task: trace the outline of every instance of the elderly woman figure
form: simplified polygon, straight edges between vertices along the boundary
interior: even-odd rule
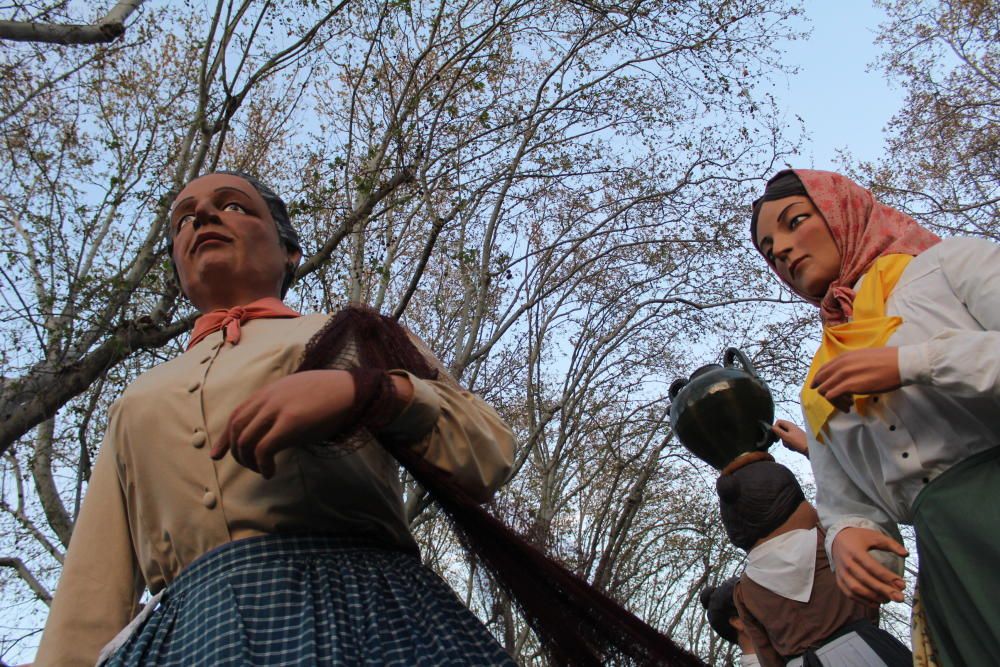
[[[170,212],[172,256],[183,291],[201,313],[186,352],[135,379],[111,408],[106,434],[73,535],[35,665],[92,666],[107,643],[103,658],[110,665],[307,665],[336,664],[429,665],[455,664],[512,665],[511,659],[442,581],[421,563],[403,511],[398,467],[382,443],[409,448],[479,501],[488,499],[509,474],[514,446],[511,431],[487,404],[439,374],[436,381],[401,370],[360,367],[358,351],[372,341],[347,340],[334,367],[297,372],[312,341],[331,325],[329,315],[299,315],[281,302],[302,253],[281,199],[251,177],[216,172],[191,181],[179,194]],[[419,356],[432,369],[440,364],[402,335],[389,342]],[[160,597],[140,615],[140,598],[145,589]]]

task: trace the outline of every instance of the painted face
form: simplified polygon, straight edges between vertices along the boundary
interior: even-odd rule
[[[776,273],[800,294],[820,300],[840,272],[841,254],[822,215],[809,198],[804,196],[791,196],[785,198],[764,202],[760,208],[756,232],[758,246]]]
[[[173,256],[182,288],[189,297],[208,292],[221,281],[235,281],[263,292],[262,296],[278,295],[289,261],[294,261],[280,241],[274,220],[264,200],[254,187],[240,177],[227,174],[210,174],[189,182],[177,197],[170,215],[170,233],[173,243]]]

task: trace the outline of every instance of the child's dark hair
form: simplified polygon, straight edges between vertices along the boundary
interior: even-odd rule
[[[786,467],[773,461],[770,455],[766,459],[753,461],[724,473],[717,480],[716,487],[719,498],[722,521],[731,542],[739,548],[749,552],[756,543],[782,525],[798,508],[805,498],[800,485],[791,471]]]
[[[730,643],[737,643],[738,633],[730,621],[739,615],[733,598],[735,587],[740,577],[731,577],[716,587],[710,586],[704,589],[700,595],[700,602],[706,610],[706,614],[709,624],[718,635]]]

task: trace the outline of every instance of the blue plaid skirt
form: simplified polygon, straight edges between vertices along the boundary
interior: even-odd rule
[[[204,555],[181,573],[170,585],[147,621],[105,664],[113,666],[209,666],[426,665],[516,665],[479,621],[461,602],[447,584],[411,554],[361,545],[360,541],[319,535],[271,535],[232,542]]]

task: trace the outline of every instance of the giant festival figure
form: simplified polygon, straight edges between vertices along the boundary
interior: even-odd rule
[[[110,409],[107,431],[70,544],[35,666],[169,665],[515,665],[514,661],[446,584],[422,563],[403,508],[399,462],[442,507],[461,541],[503,594],[515,602],[555,664],[597,665],[616,660],[653,665],[698,665],[702,663],[480,507],[510,475],[514,450],[512,431],[489,405],[457,384],[424,344],[394,320],[357,305],[332,315],[300,315],[282,302],[303,253],[283,200],[253,176],[219,171],[192,180],[179,192],[170,209],[170,254],[182,291],[201,314],[183,354],[146,372],[132,383]],[[140,597],[146,589],[155,597],[140,610]]]
[[[797,169],[776,173],[752,208],[751,239],[770,267],[792,290],[821,310],[822,339],[801,392],[810,459],[816,482],[818,518],[826,531],[826,547],[840,587],[853,598],[870,603],[903,600],[903,578],[875,558],[880,551],[905,556],[897,524],[914,525],[919,558],[918,592],[920,601],[914,619],[914,653],[947,666],[1000,664],[1000,529],[1000,506],[993,501],[1000,475],[1000,246],[979,238],[939,238],[905,214],[875,200],[870,192],[840,174]]]

